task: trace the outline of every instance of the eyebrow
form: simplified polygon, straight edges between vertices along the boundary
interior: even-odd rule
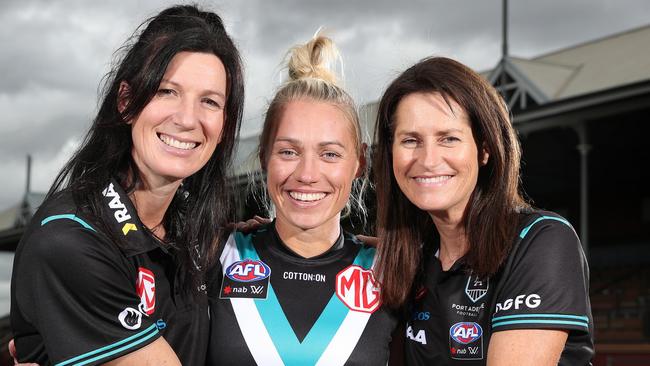
[[[293,138],[287,137],[277,137],[274,142],[287,142],[294,145],[300,146],[304,145],[298,140]],[[345,145],[344,144],[338,141],[335,140],[331,141],[324,141],[319,143],[318,146],[320,147],[324,147],[330,145],[334,145],[339,146],[345,149]]]
[[[174,81],[168,79],[164,79],[164,77],[161,81],[161,85],[163,83],[167,83],[172,85],[177,88],[181,88],[182,86],[178,83]],[[224,99],[225,99],[225,94],[219,91],[211,90],[212,89],[208,89],[204,91],[208,93],[209,94],[214,94],[219,96]]]
[[[465,132],[461,129],[457,128],[451,128],[447,129],[436,131],[436,135],[440,136],[441,135],[446,135],[452,133],[463,133]],[[394,135],[420,135],[420,133],[416,131],[410,130],[397,130]]]

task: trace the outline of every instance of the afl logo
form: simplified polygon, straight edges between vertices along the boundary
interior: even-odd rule
[[[261,280],[269,277],[271,273],[271,269],[263,261],[247,259],[245,260],[236,262],[232,264],[226,269],[225,274],[227,277],[234,281],[241,282],[251,282]]]
[[[474,322],[460,322],[453,325],[450,329],[450,335],[452,339],[459,343],[464,344],[468,344],[473,342],[481,338],[482,334],[482,329],[480,325]]]

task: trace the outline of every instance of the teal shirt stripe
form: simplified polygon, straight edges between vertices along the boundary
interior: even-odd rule
[[[260,259],[258,254],[254,248],[252,242],[252,235],[245,235],[240,232],[235,232],[235,241],[238,251],[240,255],[240,260],[243,260],[247,258],[254,260],[258,260]]]
[[[349,310],[334,293],[321,314],[301,343],[296,336],[279,302],[270,282],[266,299],[255,299],[255,304],[266,328],[277,350],[285,365],[290,366],[299,366],[309,364],[316,364],[348,314]],[[240,260],[250,259],[259,261],[259,256],[252,243],[250,235],[245,236],[240,233],[235,233],[236,244],[240,255]],[[375,249],[362,247],[352,263],[365,268],[370,268],[374,258]]]
[[[532,319],[528,320],[514,320],[510,321],[496,322],[492,324],[492,328],[496,328],[501,326],[517,324],[532,324],[530,325],[539,324],[564,325],[573,325],[588,328],[588,324],[583,322],[574,321],[556,320],[543,320]]]
[[[52,221],[62,219],[68,219],[76,222],[80,224],[85,228],[93,231],[96,232],[96,230],[90,226],[90,225],[80,218],[73,214],[62,214],[58,215],[53,215],[46,218],[42,220],[41,225],[42,226],[43,226]]]
[[[495,317],[492,320],[492,322],[496,322],[508,319],[527,318],[548,318],[569,319],[581,320],[589,323],[589,318],[586,316],[569,315],[559,314],[520,314],[518,315],[514,315]]]
[[[99,354],[98,356],[75,364],[76,365],[84,365],[106,357],[110,356],[137,345],[158,334],[158,329],[154,323],[150,327],[134,335],[112,344],[95,350],[75,357],[66,361],[57,364],[54,366],[63,366],[68,365],[76,361]],[[124,346],[111,351],[112,349],[133,341],[133,342]],[[99,353],[108,352],[104,354]]]
[[[371,248],[361,247],[359,252],[354,260],[353,264],[358,265],[366,269],[371,269],[374,259],[375,253],[376,252],[375,248]]]
[[[566,220],[562,218],[551,216],[543,216],[535,220],[521,231],[519,236],[522,239],[526,236],[530,229],[537,223],[543,220],[553,220],[561,222],[572,228],[571,224]]]

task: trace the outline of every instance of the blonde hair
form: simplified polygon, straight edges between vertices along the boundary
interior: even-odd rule
[[[340,109],[348,119],[354,133],[355,149],[358,156],[365,154],[360,124],[356,106],[352,98],[340,85],[340,81],[334,70],[337,63],[342,65],[341,57],[334,42],[329,38],[317,33],[309,42],[292,47],[287,53],[287,66],[289,79],[279,87],[267,110],[258,148],[258,156],[262,171],[266,173],[266,166],[268,161],[270,148],[277,132],[279,121],[286,105],[292,101],[303,100],[328,103]],[[366,210],[363,202],[362,195],[366,184],[364,179],[355,179],[349,201],[343,216],[349,214],[351,202],[359,212],[361,219],[365,224]]]

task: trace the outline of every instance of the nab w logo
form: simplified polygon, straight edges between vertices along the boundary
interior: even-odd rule
[[[261,294],[264,289],[264,286],[256,286],[252,285],[250,286],[252,294]]]
[[[482,329],[480,325],[476,323],[472,322],[460,322],[453,325],[450,329],[450,335],[452,339],[459,343],[464,344],[468,344],[473,342],[481,338],[482,334]]]
[[[227,277],[234,281],[241,282],[251,282],[261,280],[269,277],[271,273],[271,269],[263,261],[247,259],[245,260],[236,262],[232,264],[227,268],[225,273]]]
[[[351,265],[337,274],[336,281],[336,293],[340,300],[350,309],[356,311],[372,313],[378,309],[381,304],[380,293],[379,288],[375,280],[372,270],[368,270],[356,265]]]
[[[119,194],[115,191],[113,183],[110,183],[108,187],[101,192],[106,197],[111,199],[108,205],[113,210],[114,217],[116,221],[120,224],[132,218],[128,211],[126,207],[121,201]],[[131,231],[137,231],[137,228],[135,224],[127,222],[123,225],[122,230],[123,234],[126,235]]]

